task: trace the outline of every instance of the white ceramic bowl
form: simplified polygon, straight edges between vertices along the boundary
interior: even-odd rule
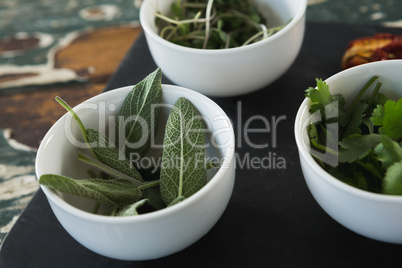
[[[226,49],[203,50],[180,46],[165,40],[158,35],[154,14],[158,11],[162,11],[166,14],[170,9],[170,4],[175,0],[145,0],[142,4],[140,11],[140,21],[143,28],[150,51],[154,60],[168,78],[177,85],[187,87],[209,96],[233,96],[248,93],[263,88],[278,78],[291,66],[299,52],[304,37],[305,21],[305,15],[307,0],[259,0],[253,1],[259,6],[259,10],[276,26],[284,24],[292,19],[282,30],[262,41],[242,47]]]
[[[234,135],[233,128],[229,119],[221,108],[210,99],[192,90],[170,85],[163,85],[163,103],[173,105],[179,97],[185,97],[191,101],[210,124],[211,132],[220,148],[212,150],[211,156],[218,156],[226,161],[220,169],[214,174],[209,173],[210,181],[201,189],[189,198],[174,206],[139,216],[115,217],[96,215],[83,210],[89,209],[89,201],[77,197],[62,195],[47,187],[41,186],[56,217],[69,234],[85,247],[99,254],[109,257],[124,260],[144,260],[162,257],[179,251],[194,243],[208,232],[218,220],[224,211],[231,196],[234,184],[235,173],[234,164]],[[36,174],[38,178],[43,174],[49,173],[66,175],[75,178],[85,177],[89,167],[77,160],[78,149],[69,141],[70,137],[71,116],[67,113],[55,123],[45,136],[38,150],[36,161]],[[107,123],[109,116],[116,113],[132,86],[128,86],[101,94],[86,101],[74,108],[84,123],[86,127],[98,128],[99,122],[105,119]],[[160,115],[161,123],[167,119],[168,114],[167,110]],[[80,136],[79,130],[73,122],[73,135]]]
[[[318,165],[309,152],[309,142],[305,127],[308,123],[310,100],[305,98],[298,111],[295,122],[295,137],[299,153],[300,161],[305,180],[312,194],[320,206],[335,220],[347,228],[359,234],[376,240],[393,243],[402,243],[402,196],[392,196],[373,193],[358,189],[342,182],[329,174]],[[326,80],[332,93],[341,93],[349,103],[366,82],[374,75],[379,75],[382,83],[381,92],[386,93],[390,98],[398,99],[402,97],[402,59],[369,63],[348,69],[334,75]]]

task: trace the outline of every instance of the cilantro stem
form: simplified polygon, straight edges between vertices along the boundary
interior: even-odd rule
[[[376,97],[377,96],[380,89],[382,85],[382,83],[381,82],[377,82],[376,86],[373,91],[372,95],[371,95],[369,100],[368,103],[368,107],[370,107],[374,101]]]
[[[314,140],[311,140],[312,145],[316,148],[322,151],[329,153],[333,155],[338,156],[338,152],[337,152],[334,150],[323,145],[319,144]]]
[[[351,106],[348,111],[349,116],[352,112],[353,112],[356,107],[356,106],[360,100],[363,95],[367,90],[379,77],[380,76],[373,76],[363,87],[356,96],[353,101]]]

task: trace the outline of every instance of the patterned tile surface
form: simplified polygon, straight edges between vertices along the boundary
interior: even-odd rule
[[[35,149],[20,144],[10,138],[11,134],[11,130],[7,129],[5,130],[0,130],[0,243],[12,226],[32,196],[38,188],[37,180],[34,174],[34,161],[36,154]]]

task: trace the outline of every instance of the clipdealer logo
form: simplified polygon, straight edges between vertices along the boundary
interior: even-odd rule
[[[219,166],[223,167],[229,164],[230,160],[223,157],[219,157],[215,155],[208,155],[209,148],[214,148],[219,150],[223,149],[231,144],[230,139],[235,139],[235,167],[241,169],[286,169],[286,160],[284,156],[278,155],[274,150],[280,146],[278,143],[278,129],[281,123],[287,119],[287,115],[273,115],[267,116],[258,114],[245,117],[243,114],[242,102],[238,101],[236,107],[236,122],[225,116],[218,116],[214,118],[201,117],[205,123],[205,129],[200,131],[205,131],[207,139],[205,146],[207,153],[204,159],[188,159],[188,162],[206,165],[213,163]],[[139,148],[150,139],[150,148],[154,150],[163,150],[163,141],[155,139],[158,128],[152,124],[148,125],[146,121],[138,116],[134,116],[129,118],[121,118],[116,115],[116,106],[113,104],[108,104],[104,102],[96,103],[84,103],[79,109],[74,111],[78,114],[97,113],[97,122],[91,121],[90,125],[95,127],[101,134],[108,137],[111,142],[109,146],[114,146],[114,144],[119,144],[119,154],[122,159],[128,158],[134,168],[158,170],[162,163],[161,158],[162,154],[141,156],[137,153],[130,153],[127,155],[124,147],[133,148]],[[68,140],[74,145],[79,148],[85,149],[89,146],[81,139],[79,134],[73,132],[78,129],[76,128],[73,116],[68,113],[65,120],[65,133]],[[138,142],[128,142],[124,134],[126,125],[133,120],[137,120],[143,136]],[[223,125],[234,127],[235,138],[231,135],[232,129],[225,127],[218,129],[213,129],[213,124],[221,120],[227,121],[231,123]],[[158,104],[153,107],[152,112],[157,108],[169,110],[174,105]],[[98,147],[107,146],[103,141],[97,141],[90,144],[91,147]],[[116,136],[116,123],[119,119],[119,133],[123,133],[123,135]],[[170,159],[172,165],[179,162],[178,160]],[[191,144],[191,140],[187,141]]]

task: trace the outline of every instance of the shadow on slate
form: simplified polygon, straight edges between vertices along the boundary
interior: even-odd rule
[[[302,175],[293,134],[294,119],[298,108],[304,98],[304,90],[310,86],[315,86],[315,78],[326,78],[340,71],[341,57],[351,39],[372,35],[377,32],[401,33],[401,29],[393,29],[370,26],[360,26],[307,23],[305,38],[301,52],[294,64],[282,77],[265,89],[244,96],[228,98],[213,98],[225,111],[233,121],[236,137],[237,170],[235,188],[227,209],[219,221],[210,232],[192,246],[176,254],[156,260],[137,262],[126,262],[103,257],[88,250],[71,238],[60,225],[52,212],[42,191],[38,191],[4,241],[0,253],[0,267],[183,267],[187,266],[206,267],[257,267],[273,265],[296,266],[334,266],[353,267],[357,265],[394,264],[402,261],[397,257],[402,250],[402,246],[383,243],[365,238],[350,231],[338,224],[325,213],[314,200],[307,188]],[[108,84],[106,90],[136,84],[156,68],[148,49],[143,34],[133,46]],[[248,137],[251,143],[261,145],[268,144],[268,148],[254,149],[246,141],[242,127],[249,120],[249,128],[265,128],[265,124],[255,115],[267,118],[271,128],[271,133],[254,133]],[[262,158],[271,155],[271,166],[266,169],[249,169],[244,159],[256,157]],[[285,160],[286,168],[280,169],[276,167],[281,158]],[[276,131],[272,126],[276,120]],[[170,82],[165,77],[163,83]],[[277,158],[273,165],[273,156]]]

